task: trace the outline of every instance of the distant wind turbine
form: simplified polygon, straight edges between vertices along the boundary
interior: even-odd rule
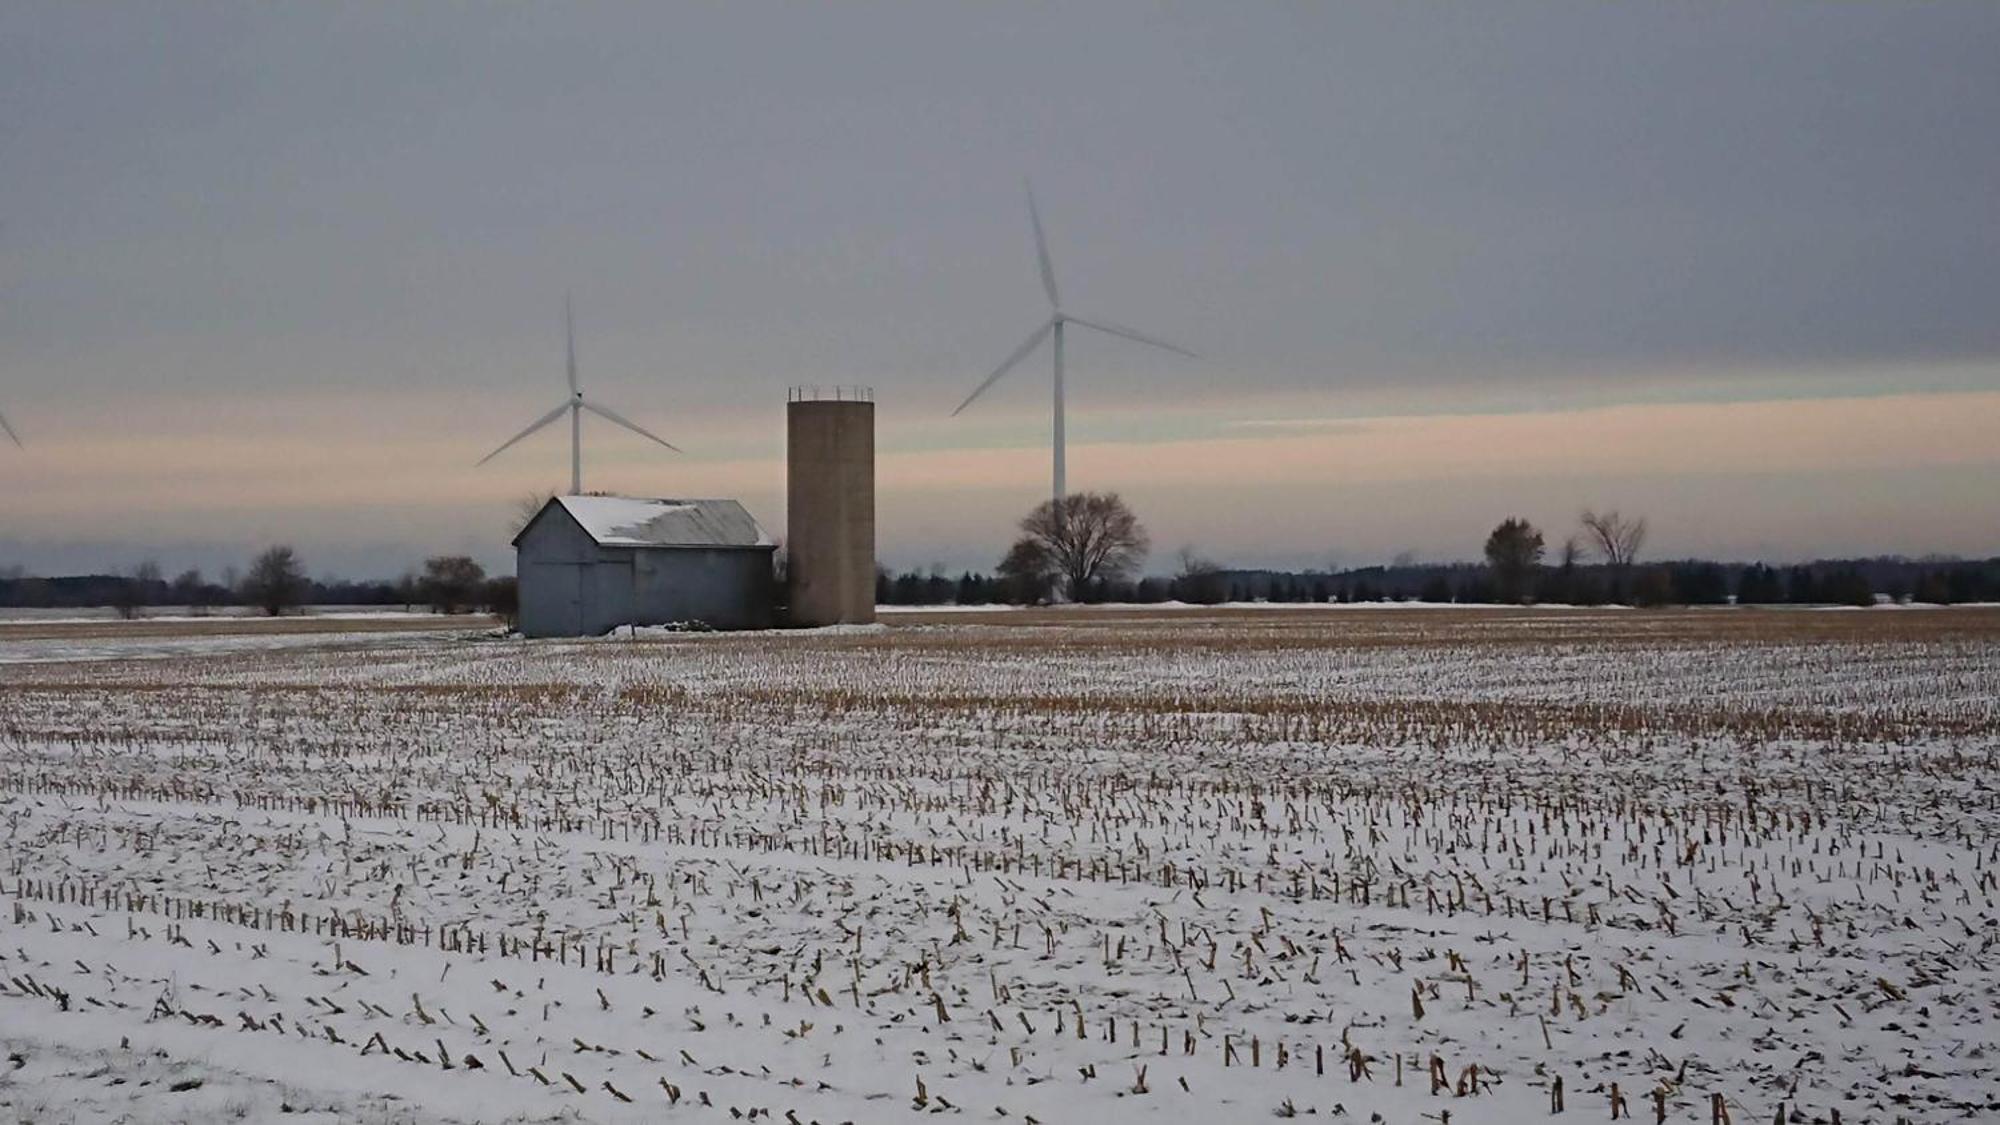
[[[1064,338],[1066,325],[1073,324],[1194,358],[1195,353],[1128,329],[1101,321],[1088,320],[1066,313],[1062,308],[1046,240],[1030,184],[1027,190],[1028,207],[1034,234],[1042,282],[1051,307],[1051,317],[1031,333],[1027,339],[951,413],[955,418],[993,385],[1030,355],[1047,338],[1053,336],[1053,493],[1058,501],[1066,495],[1066,444],[1064,390]]]
[[[565,305],[567,376],[570,393],[563,403],[531,424],[477,463],[483,465],[525,438],[558,419],[566,412],[570,415],[572,446],[572,477],[570,495],[582,494],[581,474],[581,412],[588,411],[676,452],[681,450],[610,409],[587,399],[579,384],[574,337],[573,310],[567,297]]]
[[[0,415],[0,431],[4,431],[17,447],[25,448],[18,435],[8,423],[4,415]]]

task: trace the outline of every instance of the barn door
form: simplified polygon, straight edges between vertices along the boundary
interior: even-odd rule
[[[585,631],[583,596],[584,565],[576,563],[555,564],[554,570],[557,577],[558,603],[562,608],[563,618],[566,623],[566,632],[571,635],[582,635]]]
[[[534,564],[538,590],[532,598],[532,607],[524,607],[524,621],[533,631],[532,635],[569,636],[579,635],[583,629],[583,564],[563,562],[539,562]]]

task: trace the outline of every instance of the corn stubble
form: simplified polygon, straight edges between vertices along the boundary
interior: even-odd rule
[[[85,1026],[322,1092],[408,1083],[439,1111],[840,1122],[937,1113],[1035,1121],[1382,1115],[1385,1120],[1958,1121],[1998,1114],[1994,755],[2000,748],[2000,612],[1926,613],[1231,612],[938,618],[875,634],[712,636],[521,645],[434,635],[128,659],[111,639],[95,659],[0,665],[1,1012],[55,1044]]]

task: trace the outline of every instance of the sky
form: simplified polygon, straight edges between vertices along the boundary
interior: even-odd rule
[[[678,456],[594,418],[585,421],[585,487],[641,495],[736,497],[783,535],[783,405],[788,385],[871,385],[878,403],[878,555],[894,567],[989,567],[1049,485],[1050,365],[1043,349],[955,419],[950,411],[1046,316],[1024,196],[1032,179],[1068,312],[1127,325],[1199,353],[1197,360],[1073,330],[1067,360],[1070,486],[1123,493],[1151,529],[1159,568],[1183,545],[1234,564],[1301,567],[1472,558],[1500,518],[1525,515],[1560,541],[1586,506],[1649,516],[1651,555],[1781,560],[1876,553],[2000,555],[2000,5],[1936,4],[1046,4],[84,5],[26,0],[0,7],[0,406],[25,448],[0,444],[0,562],[43,573],[240,564],[261,543],[291,541],[318,575],[391,576],[444,551],[509,570],[508,525],[521,498],[567,484],[567,431],[553,426],[479,468],[483,455],[564,398],[562,300],[573,293],[585,391],[686,451]]]

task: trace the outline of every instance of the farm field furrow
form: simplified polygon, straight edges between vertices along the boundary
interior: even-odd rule
[[[270,632],[46,624],[0,642],[0,1038],[16,1062],[0,1079],[0,1107],[35,1120],[247,1119],[873,1122],[936,1115],[975,1120],[1212,1122],[1281,1116],[1470,1123],[1571,1119],[1948,1122],[2000,1117],[2000,980],[1994,866],[2000,859],[2000,609],[1865,612],[1237,611],[903,614],[885,629],[520,643],[474,627]]]

